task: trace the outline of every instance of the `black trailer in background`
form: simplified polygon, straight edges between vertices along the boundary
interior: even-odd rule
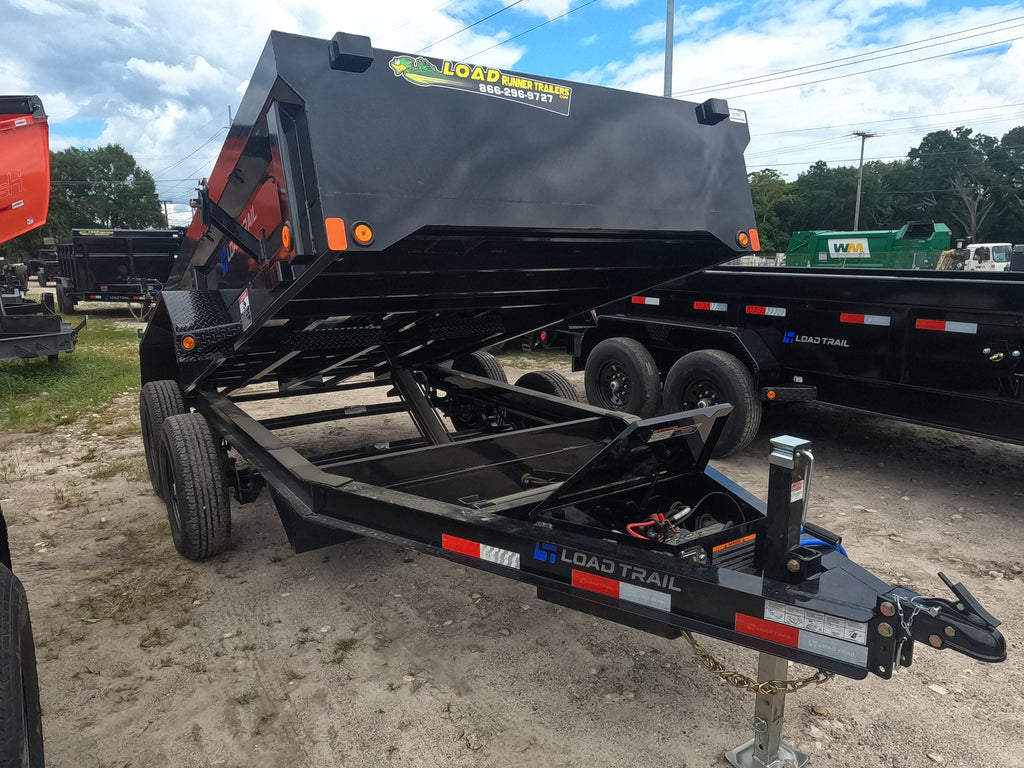
[[[774,440],[768,503],[755,498],[706,464],[732,409],[722,404],[647,419],[579,403],[570,382],[553,371],[531,372],[510,385],[496,360],[479,349],[526,334],[623,296],[753,251],[757,239],[743,156],[749,137],[745,114],[716,99],[700,105],[371,48],[369,38],[339,33],[330,41],[274,32],[266,45],[186,237],[180,259],[141,342],[141,424],[151,482],[166,503],[174,545],[183,556],[199,561],[223,551],[231,540],[230,490],[241,504],[268,488],[293,547],[302,552],[369,535],[536,586],[539,598],[666,636],[696,631],[762,651],[761,680],[785,679],[790,659],[856,679],[910,665],[915,639],[993,663],[1006,657],[998,624],[962,585],[949,583],[952,599],[930,598],[881,581],[842,555],[837,537],[804,521],[811,460],[810,444],[789,436]],[[318,453],[284,437],[290,427],[406,412],[420,436],[394,440],[383,431],[373,444]],[[780,743],[784,681],[759,695],[757,737],[729,755],[736,766],[772,765],[782,754],[802,757]],[[260,421],[245,410],[251,402],[283,400],[299,407]],[[375,387],[392,401],[353,407],[331,399]]]
[[[758,429],[763,404],[811,400],[906,421],[1024,445],[1024,278],[1017,272],[729,267],[721,267],[659,286],[596,310],[596,322],[574,340],[574,370],[585,369],[589,403],[642,415],[728,401],[736,410],[715,455],[724,455],[747,445]]]
[[[144,315],[148,313],[156,296],[164,286],[174,266],[182,241],[181,232],[174,230],[72,229],[72,238],[59,241],[57,247],[59,274],[56,291],[58,310],[65,314],[72,312],[79,301],[125,303],[140,306]]]

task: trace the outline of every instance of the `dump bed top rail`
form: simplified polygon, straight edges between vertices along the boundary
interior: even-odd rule
[[[167,291],[142,350],[144,380],[175,370],[186,387],[206,383],[230,389],[268,379],[292,383],[345,377],[369,370],[442,361],[458,353],[518,335],[642,288],[745,253],[754,221],[742,152],[750,138],[743,113],[718,100],[695,104],[371,48],[368,38],[338,33],[331,41],[272,32],[190,227],[171,284],[184,294]],[[185,328],[199,331],[197,347],[176,362],[188,362],[186,373],[171,365],[166,344]],[[215,327],[216,343],[207,344],[202,331]]]

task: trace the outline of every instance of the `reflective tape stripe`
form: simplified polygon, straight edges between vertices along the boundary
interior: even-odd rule
[[[978,329],[977,323],[968,323],[947,321],[930,319],[917,319],[915,325],[916,329],[959,333],[968,334],[976,334]]]
[[[722,312],[727,311],[728,307],[726,303],[695,301],[693,304],[693,308],[697,310],[712,311],[717,311]]]
[[[749,615],[737,613],[735,619],[735,631],[791,647],[798,647],[800,632],[798,628],[788,626]]]
[[[633,296],[631,300],[633,304],[656,306],[660,306],[660,299],[655,297]]]
[[[891,326],[891,320],[890,316],[871,315],[851,313],[840,313],[840,322],[844,323],[857,324],[880,326]]]
[[[573,586],[667,612],[671,612],[671,594],[620,581],[599,575],[572,569],[572,582]]]
[[[442,545],[443,549],[451,551],[516,569],[520,569],[520,554],[515,552],[457,537],[446,534],[442,534]]]
[[[746,305],[746,314],[785,317],[786,315],[786,308],[780,307],[773,307],[753,305]]]

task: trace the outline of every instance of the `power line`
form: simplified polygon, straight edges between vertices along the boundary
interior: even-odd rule
[[[466,26],[439,40],[434,41],[414,53],[414,55],[421,53],[466,31],[502,13],[525,1],[523,0],[514,0],[514,2]]]
[[[751,85],[783,79],[794,75],[794,73],[807,74],[863,63],[854,60],[868,58],[872,60],[894,56],[941,45],[945,45],[955,41],[935,42],[944,38],[954,37],[994,26],[1007,25],[1011,22],[1024,20],[1024,15],[954,32],[936,36],[827,61],[737,80],[674,92],[673,97],[688,95],[731,86]],[[957,38],[957,41],[969,39],[1022,26],[1022,24],[1016,24],[1003,28]],[[922,43],[928,43],[917,48],[911,48]],[[894,53],[884,53],[889,51],[897,51]],[[839,62],[849,62],[844,65]],[[909,50],[897,50],[905,48]]]
[[[500,46],[519,38],[553,22],[566,17],[594,3],[598,0],[589,0],[580,5],[567,11],[559,16],[549,19],[526,30],[503,40],[483,50],[473,54],[467,58],[472,59]]]
[[[808,86],[850,77],[867,74],[931,60],[948,57],[953,55],[986,49],[1008,44],[1017,41],[1021,37],[1016,37],[992,43],[961,49],[945,53],[890,65],[853,72],[826,78],[759,91],[728,96],[735,99],[762,95],[788,89]]]

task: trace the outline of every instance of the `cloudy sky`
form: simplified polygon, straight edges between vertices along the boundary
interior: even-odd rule
[[[209,173],[270,29],[330,38],[337,30],[371,36],[374,46],[656,94],[663,93],[667,0],[291,0],[210,0],[198,3],[161,0],[0,0],[0,94],[40,94],[50,117],[52,149],[120,143],[151,173],[177,221],[187,220],[187,201],[198,179]],[[792,179],[818,159],[833,165],[857,165],[861,143],[855,130],[878,134],[866,141],[866,159],[899,159],[929,131],[965,125],[995,137],[1024,122],[1024,3],[946,0],[725,0],[711,4],[675,2],[672,96],[697,102],[714,95],[747,112],[753,140],[746,155],[749,171],[772,167]]]

